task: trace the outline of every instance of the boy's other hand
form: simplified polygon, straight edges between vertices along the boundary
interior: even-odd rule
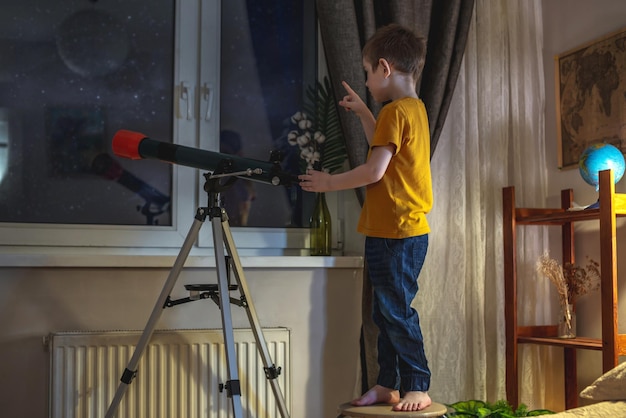
[[[300,184],[301,188],[305,191],[314,192],[323,192],[330,191],[329,183],[331,175],[325,172],[309,169],[307,169],[306,174],[299,175]]]

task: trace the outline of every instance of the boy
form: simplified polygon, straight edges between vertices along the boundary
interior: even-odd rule
[[[395,411],[418,411],[430,406],[431,400],[427,392],[430,385],[430,372],[425,355],[418,314],[410,305],[418,290],[417,280],[427,252],[429,227],[425,215],[431,210],[433,201],[430,162],[430,139],[427,115],[423,103],[416,94],[416,84],[422,72],[426,50],[425,39],[396,24],[381,27],[363,47],[363,65],[367,75],[366,85],[374,100],[380,103],[387,102],[376,119],[366,105],[344,80],[343,84],[348,94],[338,103],[344,108],[355,113],[360,119],[370,146],[369,155],[365,163],[349,171],[333,175],[313,170],[299,176],[304,191],[321,192],[348,189],[366,186],[366,195],[357,230],[365,235],[365,258],[374,292],[373,303],[373,319],[380,331],[378,339],[378,361],[380,368],[377,384],[360,397],[352,401],[353,405],[369,405],[379,403],[391,403]]]

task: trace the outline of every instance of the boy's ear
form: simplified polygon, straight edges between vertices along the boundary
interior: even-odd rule
[[[380,58],[379,60],[379,64],[383,69],[385,77],[386,78],[390,76],[392,67],[390,63],[385,59],[384,58]]]

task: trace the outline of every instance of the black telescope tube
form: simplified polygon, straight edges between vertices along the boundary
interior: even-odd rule
[[[270,184],[287,186],[298,182],[297,176],[292,175],[282,170],[279,161],[273,162],[267,162],[226,154],[153,140],[140,133],[124,130],[120,130],[115,135],[112,143],[113,152],[118,156],[133,159],[156,159],[167,162],[214,172],[228,162],[228,172],[214,173],[221,174],[245,172],[247,174],[235,175],[238,177]],[[255,172],[260,169],[261,173]]]

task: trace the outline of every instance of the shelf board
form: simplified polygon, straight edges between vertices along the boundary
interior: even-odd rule
[[[579,337],[573,338],[543,337],[533,337],[521,336],[517,338],[518,343],[526,343],[546,345],[557,346],[572,348],[595,350],[602,350],[602,341],[599,339]]]
[[[566,211],[563,209],[544,209],[518,208],[516,211],[516,223],[522,225],[561,225],[565,223],[571,222],[591,220],[595,220],[599,219],[599,209],[591,209],[571,211]]]
[[[561,225],[565,223],[592,220],[599,220],[600,212],[599,208],[576,210],[566,210],[559,208],[546,209],[540,208],[517,208],[515,211],[515,219],[517,224],[524,225]],[[626,217],[626,194],[621,194],[615,193],[615,212],[617,217]]]

